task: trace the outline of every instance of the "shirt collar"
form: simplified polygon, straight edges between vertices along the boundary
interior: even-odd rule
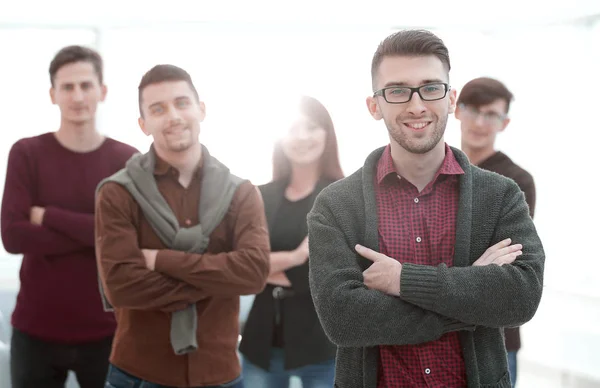
[[[388,145],[381,156],[377,165],[376,179],[378,184],[381,184],[388,176],[392,174],[398,177],[400,177],[394,165],[391,153],[391,145]],[[464,174],[464,171],[456,159],[449,145],[445,143],[445,157],[441,166],[435,176],[434,181],[440,175],[457,175]]]
[[[158,155],[153,148],[150,152],[154,152],[155,158],[155,167],[153,172],[155,176],[163,176],[169,173],[174,174],[178,176],[179,174],[178,170],[163,159],[158,156]],[[202,176],[202,168],[204,161],[205,156],[204,152],[203,152],[200,160],[197,167],[196,172],[197,176],[201,178]]]

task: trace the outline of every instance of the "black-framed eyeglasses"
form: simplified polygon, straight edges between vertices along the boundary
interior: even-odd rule
[[[498,125],[503,124],[504,120],[508,118],[508,114],[500,114],[496,112],[481,112],[476,108],[470,105],[466,105],[461,103],[458,107],[464,114],[466,118],[470,120],[475,121],[481,116],[485,125]]]
[[[416,92],[423,101],[434,101],[443,99],[447,94],[450,89],[450,85],[446,83],[431,83],[418,87],[392,86],[380,89],[374,92],[374,96],[382,96],[387,103],[394,104],[400,104],[409,102],[412,98],[413,94]]]

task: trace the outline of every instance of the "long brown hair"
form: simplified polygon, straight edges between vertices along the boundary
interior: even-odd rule
[[[326,179],[334,181],[338,180],[344,177],[339,159],[337,139],[331,117],[327,110],[317,99],[307,96],[302,96],[299,103],[300,113],[321,127],[326,131],[326,139],[325,148],[320,161],[321,179]],[[274,147],[272,162],[273,160],[273,181],[290,178],[291,173],[291,164],[285,155],[279,142]]]

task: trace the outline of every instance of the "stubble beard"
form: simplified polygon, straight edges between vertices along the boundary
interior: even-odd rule
[[[432,133],[423,137],[418,139],[412,138],[408,136],[408,130],[403,130],[402,117],[398,116],[393,124],[384,119],[390,137],[399,145],[408,152],[416,154],[425,154],[435,148],[444,135],[448,119],[447,115],[441,118],[437,116],[433,117],[430,125],[434,125],[434,129]]]

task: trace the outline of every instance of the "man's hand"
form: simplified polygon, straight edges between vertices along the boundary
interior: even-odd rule
[[[373,262],[369,268],[363,272],[364,282],[367,287],[371,289],[375,289],[393,296],[400,296],[400,277],[402,268],[402,264],[398,261],[385,255],[365,247],[357,244],[355,248],[358,253],[365,258]]]
[[[308,241],[308,237],[306,237],[297,248],[293,251],[292,252],[294,259],[295,266],[299,266],[303,264],[308,260],[309,254]]]
[[[45,211],[45,208],[36,206],[32,206],[30,210],[30,222],[35,225],[42,225],[44,215]]]
[[[484,266],[492,264],[501,266],[505,264],[510,264],[516,260],[516,258],[522,254],[522,245],[518,244],[510,245],[512,239],[508,238],[488,248],[481,257],[474,262],[472,266]]]
[[[159,250],[142,249],[142,252],[144,256],[145,262],[146,265],[148,269],[153,271],[155,268],[156,259],[158,251]]]

